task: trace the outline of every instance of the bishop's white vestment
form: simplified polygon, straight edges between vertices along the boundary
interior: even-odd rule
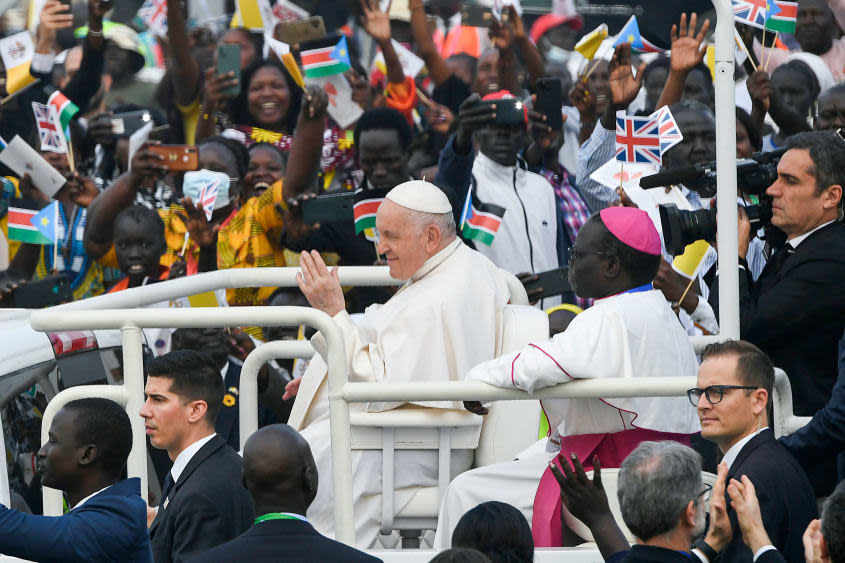
[[[334,317],[344,336],[349,381],[392,382],[461,381],[474,365],[494,358],[503,309],[510,297],[504,276],[491,261],[457,239],[437,254],[431,257],[394,296],[383,305],[372,305],[356,323],[344,310]],[[303,377],[289,423],[301,432],[311,446],[319,473],[318,495],[307,512],[308,520],[323,534],[334,536],[333,493],[325,356],[326,342],[318,333],[311,341],[318,352]],[[369,547],[376,541],[380,525],[382,456],[380,450],[353,451],[353,488],[356,542],[360,547]],[[434,486],[437,482],[437,450],[425,451],[396,451],[394,510],[399,511],[421,486]],[[452,458],[453,474],[467,469],[472,463],[472,451],[454,451]],[[383,411],[397,408],[402,403],[372,403],[364,405],[351,405],[352,410]],[[461,409],[462,403],[415,401],[416,406]]]
[[[558,334],[550,341],[528,345],[520,352],[505,355],[476,367],[467,375],[467,379],[478,380],[503,388],[516,388],[529,392],[580,378],[696,376],[698,366],[695,354],[686,334],[660,291],[649,290],[620,294],[596,300],[594,306],[575,317],[565,332]],[[617,399],[563,399],[542,401],[542,406],[549,419],[551,434],[521,453],[515,461],[486,466],[461,474],[450,484],[441,507],[435,542],[436,549],[450,546],[452,532],[461,516],[468,510],[485,501],[496,500],[514,505],[532,522],[535,494],[549,462],[563,450],[581,452],[575,439],[590,436],[597,445],[604,436],[627,432],[636,433],[642,429],[672,434],[690,434],[700,430],[696,412],[685,397],[656,398],[641,397]]]

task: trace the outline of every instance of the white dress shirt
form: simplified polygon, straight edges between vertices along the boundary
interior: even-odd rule
[[[805,233],[792,238],[787,241],[793,248],[793,249],[797,249],[798,245],[808,238],[811,234],[836,221],[835,220],[831,220]]]
[[[732,446],[724,455],[722,460],[727,466],[729,470],[742,448],[752,439],[760,433],[769,427],[764,427],[751,434],[746,436]]]
[[[217,434],[213,433],[198,440],[187,447],[177,456],[170,471],[171,476],[175,485],[178,481],[181,474],[195,454],[208,442]]]

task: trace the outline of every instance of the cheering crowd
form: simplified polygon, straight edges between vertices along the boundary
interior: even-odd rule
[[[0,15],[0,227],[0,308],[39,308],[229,268],[297,267],[297,288],[231,288],[159,306],[310,306],[331,316],[342,333],[349,381],[404,382],[476,381],[529,392],[583,378],[696,377],[686,396],[543,400],[548,432],[513,459],[478,466],[471,450],[451,450],[451,483],[442,498],[436,527],[420,539],[440,552],[432,561],[533,561],[535,548],[595,543],[606,561],[845,561],[845,167],[845,0],[734,0],[739,294],[740,337],[694,352],[689,336],[719,334],[719,254],[735,250],[716,247],[713,10],[644,0],[645,10],[602,16],[590,2],[555,1],[539,13],[512,0],[473,4],[447,0],[340,1],[32,0]],[[336,542],[325,339],[306,328],[244,326],[225,329],[146,329],[145,406],[134,414],[105,399],[74,400],[58,412],[29,472],[23,471],[14,442],[5,441],[13,506],[0,506],[0,553],[40,561],[370,561],[360,549],[397,547],[398,535],[382,533],[382,451],[358,450],[352,458],[355,547]],[[309,338],[317,353],[309,362],[270,361],[259,372],[259,431],[240,443],[238,395],[242,362],[260,342]],[[512,273],[525,287],[530,303],[548,315],[549,333],[510,353],[500,347]],[[399,512],[422,487],[438,486],[436,450],[396,450],[393,504]],[[124,470],[132,444],[130,416],[144,419],[153,486],[148,505]],[[386,265],[398,288],[341,286],[335,265]],[[451,409],[489,417],[497,403],[411,401],[360,405],[363,410]],[[40,484],[65,492],[65,516],[40,517]],[[812,419],[785,437],[776,422],[791,414]],[[792,412],[782,413],[774,394],[791,389]],[[29,417],[40,422],[43,407],[34,396]],[[655,175],[657,187],[644,189],[639,180]]]

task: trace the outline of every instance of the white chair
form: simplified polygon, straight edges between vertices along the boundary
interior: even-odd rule
[[[773,409],[773,415],[772,428],[776,438],[791,434],[808,423],[812,417],[798,417],[793,414],[793,406],[790,381],[784,371],[779,368],[775,368],[775,382],[772,399]]]
[[[421,530],[435,530],[441,500],[451,479],[451,464],[452,450],[476,450],[476,465],[484,465],[510,459],[537,439],[540,410],[538,401],[505,401],[492,405],[482,424],[482,417],[463,411],[425,408],[411,405],[379,413],[353,413],[350,418],[352,429],[352,450],[382,449],[383,455],[381,531],[387,535],[398,529],[403,538],[403,547],[418,547]],[[397,507],[394,501],[394,481],[395,463],[394,454],[395,450],[438,450],[438,486],[420,488],[405,506]],[[509,305],[504,308],[497,337],[497,355],[519,349],[530,342],[548,338],[548,318],[542,311],[530,306]]]
[[[601,481],[606,493],[611,511],[615,520],[630,543],[635,543],[636,539],[625,524],[622,516],[617,494],[619,468],[601,468]],[[574,532],[589,542],[594,542],[592,534],[584,523],[570,514],[567,510],[563,509],[563,517],[568,527]],[[708,472],[702,472],[702,478],[705,485],[713,486],[718,476]],[[592,479],[593,471],[587,471],[588,478]],[[705,507],[709,512],[709,505]]]

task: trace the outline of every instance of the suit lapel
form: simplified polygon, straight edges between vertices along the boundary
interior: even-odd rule
[[[172,504],[175,497],[178,493],[178,491],[191,476],[194,471],[207,459],[218,450],[222,447],[226,447],[226,443],[218,436],[215,436],[205,444],[200,449],[191,459],[180,475],[178,480],[174,485],[172,490],[169,495],[169,505]],[[160,505],[159,509],[154,520],[149,529],[149,534],[152,539],[157,529],[166,515],[167,509]]]
[[[224,382],[224,388],[225,392],[222,406],[215,425],[216,432],[224,441],[229,442],[233,436],[233,432],[237,432],[239,411],[239,383],[241,370],[241,366],[229,360],[228,368]]]
[[[727,477],[728,482],[734,477],[744,462],[754,451],[767,442],[774,441],[773,433],[770,427],[757,435],[744,445],[729,469]]]

